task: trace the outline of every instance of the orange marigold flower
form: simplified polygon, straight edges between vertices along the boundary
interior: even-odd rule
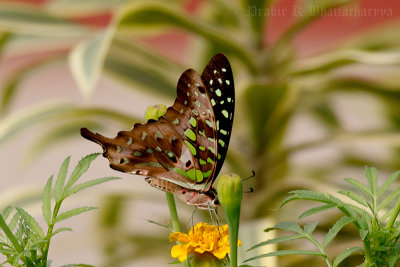
[[[221,260],[225,258],[226,254],[230,253],[229,236],[228,225],[223,225],[218,227],[204,223],[200,222],[190,230],[188,234],[178,232],[170,234],[169,240],[170,242],[177,241],[181,243],[173,247],[171,251],[171,256],[174,258],[178,258],[181,262],[187,260],[188,255],[195,254],[193,255],[208,253],[213,255]],[[239,247],[241,245],[241,241],[239,239],[238,243]]]

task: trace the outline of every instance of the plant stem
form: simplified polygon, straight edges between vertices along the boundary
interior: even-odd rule
[[[327,255],[325,251],[318,242],[318,241],[314,239],[311,235],[307,234],[307,239],[311,241],[314,245],[321,253],[325,255],[325,257],[324,258],[326,263],[328,267],[332,267],[332,264]]]
[[[18,252],[19,253],[23,253],[24,251],[23,249],[16,238],[15,237],[12,232],[7,225],[7,224],[0,213],[0,227],[4,232],[14,247]],[[30,259],[23,256],[22,258],[25,263],[26,263],[28,267],[32,267],[34,266]]]
[[[176,232],[181,232],[181,229],[179,220],[176,207],[174,197],[172,193],[166,192],[166,196],[170,213],[172,223],[173,231]],[[189,267],[189,264],[187,260],[183,262],[182,261],[182,266],[187,267]]]
[[[398,215],[400,211],[400,197],[397,202],[395,207],[394,212],[391,217],[388,223],[385,228],[388,230],[391,228],[392,228],[393,225],[396,220]]]
[[[53,212],[53,215],[49,226],[48,229],[46,237],[47,242],[46,243],[43,254],[43,258],[44,260],[45,266],[47,265],[47,261],[48,253],[50,245],[50,242],[52,235],[55,223],[62,201],[61,199],[59,202],[56,202]]]

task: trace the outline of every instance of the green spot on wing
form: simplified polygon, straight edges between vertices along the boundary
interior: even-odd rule
[[[218,97],[220,97],[222,94],[221,90],[219,89],[218,88],[215,92]]]
[[[142,155],[142,152],[138,151],[135,151],[133,155],[138,157]]]
[[[188,128],[185,132],[185,134],[190,140],[195,141],[196,141],[196,135],[193,131],[192,129]]]
[[[196,106],[199,107],[200,107],[200,102],[199,101],[195,101]]]
[[[198,150],[205,151],[205,148],[202,146],[197,147],[200,149]]]
[[[188,141],[186,140],[184,141],[187,146],[192,154],[193,155],[195,156],[196,154],[196,148]]]
[[[227,135],[227,131],[223,130],[222,128],[220,131],[223,135]]]
[[[210,158],[208,156],[207,161],[208,163],[213,164],[214,164],[214,161]]]
[[[188,170],[186,173],[190,180],[195,181],[196,181],[196,171],[193,167],[192,169]]]
[[[120,153],[121,151],[121,147],[120,146],[116,146],[117,153]]]
[[[206,163],[207,162],[202,159],[199,159],[200,166],[201,165],[205,165]]]
[[[191,125],[191,126],[195,128],[197,124],[197,120],[193,117],[191,117],[189,121]]]
[[[212,172],[212,170],[210,170],[204,173],[203,174],[204,178],[206,178],[210,176]]]
[[[223,148],[225,146],[225,142],[221,139],[219,139],[218,142]]]
[[[172,123],[176,125],[179,124],[179,119],[176,118]]]
[[[149,147],[146,151],[147,153],[152,154],[155,152],[150,148]]]
[[[188,176],[185,171],[182,170],[177,168],[173,168],[172,170],[181,175],[185,177],[189,177]]]
[[[144,140],[145,140],[145,139],[147,135],[147,134],[148,133],[144,132],[143,131],[141,139]]]
[[[211,99],[212,106],[215,106],[216,104],[216,103],[214,99]]]
[[[133,140],[130,136],[129,139],[127,143],[129,145],[131,145],[133,141]]]
[[[229,115],[227,111],[226,110],[222,110],[222,113],[227,119]]]
[[[204,179],[202,171],[198,170],[196,170],[196,181],[199,182],[200,182]]]
[[[205,121],[208,126],[212,128],[212,124],[209,120],[205,120]]]

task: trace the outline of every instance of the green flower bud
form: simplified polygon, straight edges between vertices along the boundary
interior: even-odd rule
[[[224,264],[223,260],[220,260],[216,257],[210,253],[205,253],[201,254],[195,253],[194,254],[193,258],[191,262],[191,267],[222,267],[225,265]]]
[[[242,183],[241,179],[238,175],[234,174],[228,174],[220,177],[217,187],[218,198],[220,203],[221,203],[226,217],[229,229],[230,250],[231,258],[230,256],[231,263],[231,267],[237,267],[237,252],[238,236],[239,226],[240,210],[243,191]]]
[[[148,107],[145,113],[145,120],[147,121],[151,119],[153,120],[157,120],[165,114],[167,110],[167,108],[166,106],[162,104],[157,104],[159,105],[152,105]]]

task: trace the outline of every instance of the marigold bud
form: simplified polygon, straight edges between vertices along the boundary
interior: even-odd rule
[[[228,223],[229,231],[231,262],[231,266],[237,266],[237,254],[238,234],[239,228],[240,210],[243,191],[241,179],[238,175],[234,174],[228,174],[220,177],[217,187],[218,198],[220,203],[221,203]]]
[[[148,107],[145,113],[145,120],[147,121],[151,119],[153,120],[157,120],[165,114],[167,110],[167,108],[166,106],[162,104],[157,104],[159,105],[152,105]]]
[[[218,198],[222,205],[227,206],[235,206],[239,205],[239,208],[242,198],[242,193],[243,191],[242,184],[241,180],[239,176],[235,174],[227,174],[222,176],[219,178],[218,187],[217,185]]]

